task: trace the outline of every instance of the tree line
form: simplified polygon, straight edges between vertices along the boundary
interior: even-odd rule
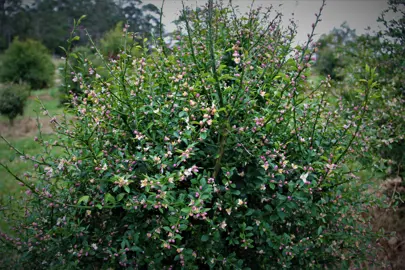
[[[137,33],[141,36],[147,36],[159,29],[159,10],[154,4],[143,4],[141,0],[84,0],[80,1],[72,0],[36,0],[28,2],[21,0],[0,0],[0,53],[8,48],[14,38],[39,40],[42,43],[54,54],[63,54],[59,47],[64,45],[75,20],[85,14],[87,15],[79,32],[80,40],[76,45],[83,45],[87,43],[85,28],[92,35],[93,39],[98,40],[109,30],[113,28],[119,22],[126,22],[129,26],[128,30]]]

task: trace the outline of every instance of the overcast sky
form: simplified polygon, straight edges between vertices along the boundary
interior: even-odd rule
[[[372,30],[378,30],[377,18],[380,14],[387,6],[386,0],[326,0],[326,5],[323,12],[322,20],[318,25],[316,33],[320,34],[329,32],[334,27],[338,27],[346,20],[350,27],[356,29],[356,34],[361,34],[365,32],[365,28],[370,26]],[[266,0],[255,0],[255,6],[268,6],[272,4],[275,7],[285,15],[284,20],[286,24],[293,13],[298,25],[298,33],[296,41],[300,43],[307,40],[307,35],[311,30],[311,25],[315,19],[314,14],[319,11],[322,0],[286,0],[282,1]],[[182,5],[181,0],[166,0],[163,12],[164,13],[163,22],[166,26],[166,30],[170,31],[176,29],[172,21],[178,18]],[[247,6],[250,6],[251,0],[233,0],[233,5],[240,5],[240,11],[244,12],[248,10]],[[208,1],[205,0],[185,0],[186,6],[202,5]],[[160,8],[162,0],[143,0],[143,3],[152,3]],[[224,0],[225,4],[229,0]],[[282,7],[278,7],[281,3]]]

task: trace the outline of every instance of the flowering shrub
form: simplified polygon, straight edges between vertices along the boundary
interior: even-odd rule
[[[18,203],[24,210],[25,218],[22,222],[6,217],[15,230],[14,234],[0,234],[0,240],[9,249],[3,249],[5,254],[13,248],[21,255],[15,259],[25,267],[66,268],[91,266],[95,268],[206,269],[260,269],[342,267],[368,259],[372,252],[367,245],[374,239],[367,222],[360,217],[374,197],[361,195],[362,188],[348,164],[357,156],[355,143],[373,86],[373,71],[369,68],[363,88],[363,103],[359,108],[334,107],[325,95],[331,83],[327,78],[317,86],[308,81],[314,51],[310,49],[313,31],[305,45],[292,47],[297,28],[293,22],[286,28],[281,27],[281,13],[273,14],[273,8],[252,10],[243,16],[237,15],[233,7],[214,6],[211,0],[208,5],[183,17],[184,32],[179,31],[175,47],[167,48],[159,38],[155,42],[155,52],[150,54],[146,48],[139,59],[124,51],[106,65],[111,74],[107,77],[99,76],[83,88],[85,95],[72,97],[74,120],[49,116],[59,138],[45,142],[41,137],[34,139],[44,146],[45,154],[37,157],[21,154],[23,158],[34,162],[34,170],[23,176],[14,177],[27,188],[25,199]],[[53,147],[61,147],[65,152],[56,159],[50,152]],[[318,13],[313,28],[320,21]],[[344,118],[351,115],[350,125]]]

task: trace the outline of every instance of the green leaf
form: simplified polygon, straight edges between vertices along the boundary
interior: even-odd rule
[[[107,193],[106,195],[105,193],[104,201],[105,199],[105,203],[109,203],[109,202],[113,204],[117,203],[116,202],[114,197],[109,193]]]
[[[88,202],[89,198],[89,196],[88,195],[82,196],[77,203],[79,206],[81,202],[84,202],[85,206]]]
[[[126,185],[123,187],[126,192],[129,193],[130,193],[130,189],[128,185]]]
[[[278,212],[277,210],[277,213],[281,220],[285,220],[284,219],[286,215],[285,212],[281,211],[280,209]]]
[[[126,194],[124,193],[120,193],[117,197],[117,201],[121,201],[124,197]]]
[[[319,236],[322,232],[323,230],[323,228],[324,227],[320,226],[317,231],[317,232]]]
[[[255,211],[254,209],[249,208],[246,213],[245,215],[248,216],[252,215]]]
[[[65,55],[67,53],[66,49],[64,47],[60,46],[59,47],[60,49],[65,52]]]
[[[205,242],[209,240],[209,236],[207,235],[202,235],[201,240],[203,242]]]
[[[79,25],[83,19],[84,19],[88,16],[84,15],[82,15],[77,22],[77,25]]]
[[[204,140],[205,139],[206,139],[208,134],[206,133],[208,132],[201,132],[200,134],[200,138]]]
[[[190,207],[185,207],[187,208],[183,208],[182,207],[181,212],[188,214],[190,213],[191,209]]]

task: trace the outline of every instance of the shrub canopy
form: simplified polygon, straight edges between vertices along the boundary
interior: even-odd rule
[[[293,22],[286,28],[281,27],[281,15],[271,8],[254,10],[242,16],[236,16],[234,7],[215,6],[210,0],[208,5],[195,12],[189,11],[182,21],[185,31],[178,33],[176,44],[171,48],[160,46],[163,42],[159,39],[154,42],[155,52],[150,54],[146,48],[139,60],[124,50],[106,65],[111,75],[97,77],[89,84],[82,84],[85,96],[72,96],[74,121],[70,122],[50,116],[59,137],[54,141],[37,140],[49,151],[53,147],[61,147],[64,152],[59,158],[48,154],[36,157],[24,156],[35,163],[35,170],[23,178],[17,177],[27,188],[27,201],[29,208],[26,219],[20,227],[25,231],[16,237],[3,234],[2,239],[21,253],[20,262],[26,267],[41,265],[45,267],[131,267],[135,269],[206,269],[244,269],[317,268],[349,265],[366,260],[372,251],[368,246],[373,237],[366,221],[360,217],[374,197],[361,195],[361,185],[356,183],[350,161],[356,158],[356,139],[362,130],[362,119],[373,85],[373,70],[366,69],[362,106],[356,108],[332,105],[325,95],[331,83],[326,77],[319,85],[308,81],[314,51],[309,49],[313,35],[304,46],[292,46],[297,29]],[[315,28],[321,14],[316,14]]]

